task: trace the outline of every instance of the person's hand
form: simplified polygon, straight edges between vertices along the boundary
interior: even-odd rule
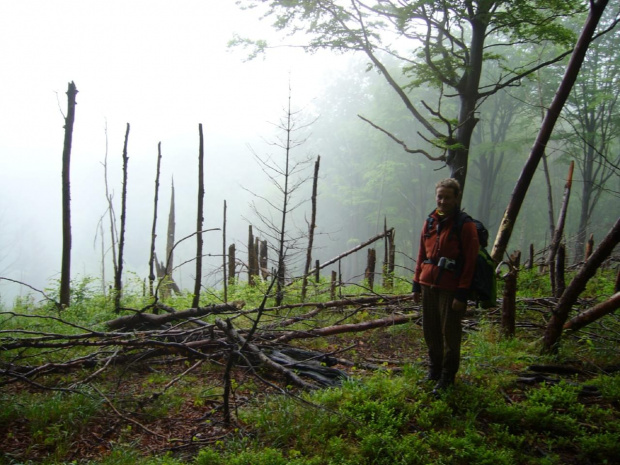
[[[453,299],[452,308],[452,310],[457,311],[465,311],[466,309],[467,304],[466,303],[456,299]]]
[[[419,304],[420,300],[420,292],[413,292],[412,295],[414,303]]]

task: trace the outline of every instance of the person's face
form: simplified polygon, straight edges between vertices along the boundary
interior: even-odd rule
[[[438,211],[443,214],[449,214],[453,212],[457,207],[458,199],[453,188],[445,187],[440,187],[436,189],[436,202]]]

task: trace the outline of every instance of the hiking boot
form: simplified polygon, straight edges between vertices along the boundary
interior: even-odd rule
[[[439,380],[435,386],[432,392],[432,394],[436,397],[440,396],[445,391],[454,384],[454,377],[442,376],[441,376]]]

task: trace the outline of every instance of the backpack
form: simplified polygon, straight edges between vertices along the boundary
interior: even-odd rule
[[[497,296],[495,266],[494,262],[486,249],[489,235],[488,231],[482,222],[473,218],[463,211],[459,211],[458,215],[453,224],[452,230],[458,237],[460,242],[463,224],[467,222],[472,222],[475,224],[480,246],[476,262],[468,299],[476,302],[476,306],[486,309],[497,306]],[[430,228],[433,221],[431,215],[427,221]]]

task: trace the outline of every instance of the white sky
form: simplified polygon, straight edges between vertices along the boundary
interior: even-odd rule
[[[300,50],[280,49],[270,52],[266,59],[243,63],[244,51],[228,51],[227,44],[235,32],[257,38],[273,33],[267,21],[259,22],[257,13],[239,11],[233,1],[179,0],[105,0],[5,0],[0,2],[0,259],[0,275],[24,281],[39,288],[58,278],[60,266],[60,189],[64,115],[68,82],[74,81],[78,90],[72,161],[72,184],[73,248],[72,275],[97,274],[100,260],[92,246],[99,218],[105,212],[102,162],[108,133],[108,157],[112,184],[120,178],[120,160],[126,123],[132,124],[129,140],[129,173],[128,250],[141,250],[138,256],[127,255],[127,268],[142,271],[148,260],[157,143],[161,141],[163,153],[159,216],[160,227],[166,224],[170,177],[174,176],[177,193],[177,214],[186,215],[189,224],[195,223],[196,164],[198,147],[198,123],[204,124],[207,179],[206,202],[214,212],[206,214],[205,227],[220,227],[222,203],[227,198],[231,222],[247,211],[247,200],[231,204],[231,198],[247,180],[250,167],[247,144],[269,135],[268,121],[278,121],[287,98],[290,77],[294,100],[302,106],[318,96],[325,74],[337,60],[305,55]],[[191,233],[177,217],[178,237]],[[0,283],[0,295],[8,296],[6,284]],[[111,185],[120,200],[120,183]]]

